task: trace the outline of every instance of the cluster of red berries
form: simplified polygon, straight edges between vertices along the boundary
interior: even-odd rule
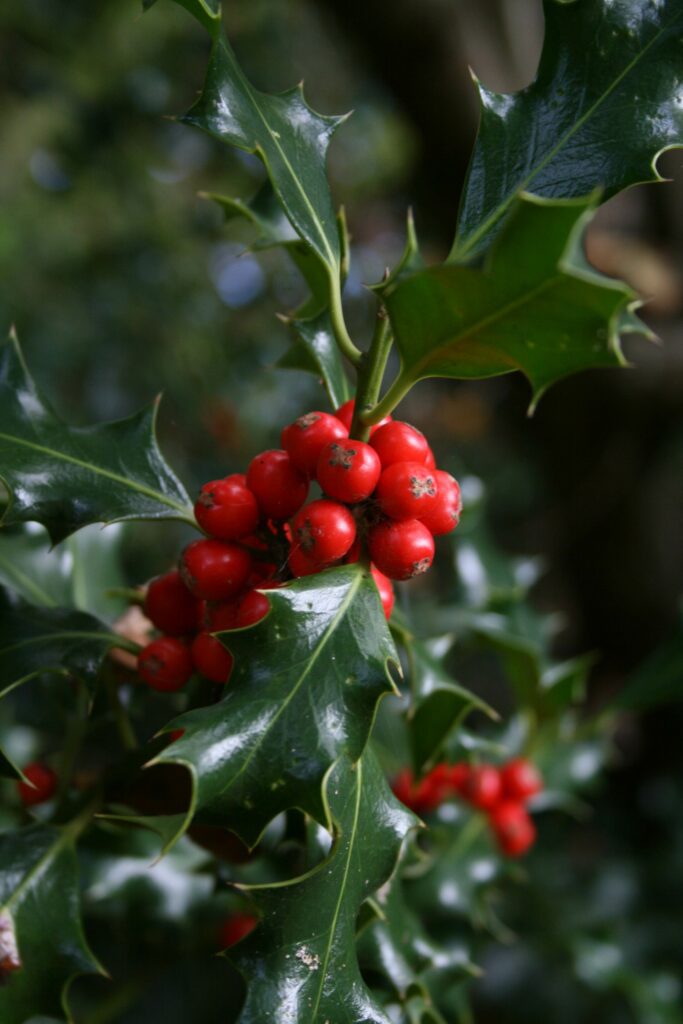
[[[462,762],[454,764],[440,763],[419,782],[415,781],[410,770],[405,770],[395,779],[392,787],[396,796],[407,806],[420,815],[434,810],[445,800],[455,796],[486,814],[493,833],[502,852],[511,857],[521,856],[529,850],[536,838],[536,829],[526,807],[527,802],[543,789],[543,781],[536,767],[526,759],[517,758],[499,768],[488,764],[472,765]]]
[[[236,474],[204,484],[195,505],[195,518],[207,537],[190,543],[183,551],[178,569],[150,582],[144,604],[147,617],[163,635],[147,645],[138,658],[139,674],[150,687],[163,691],[179,690],[196,671],[216,684],[229,681],[234,659],[213,633],[253,625],[266,615],[270,605],[263,591],[342,563],[357,561],[366,548],[387,619],[395,603],[391,580],[406,580],[428,570],[434,557],[434,537],[452,531],[458,523],[461,507],[460,488],[452,476],[435,468],[434,456],[425,437],[411,425],[388,418],[372,428],[369,443],[348,439],[355,405],[351,399],[332,415],[314,410],[282,429],[282,449],[265,451],[252,460],[245,475]],[[312,482],[317,482],[323,496],[306,503]]]

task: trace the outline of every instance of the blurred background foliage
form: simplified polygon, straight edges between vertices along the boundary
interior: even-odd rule
[[[171,120],[188,107],[200,85],[207,54],[207,38],[179,8],[164,4],[143,17],[135,0],[28,0],[0,8],[0,83],[3,142],[0,169],[0,328],[16,323],[36,378],[72,423],[124,416],[164,391],[160,430],[164,450],[191,490],[207,479],[240,469],[257,449],[277,445],[280,425],[324,400],[312,379],[274,368],[287,347],[287,330],[274,315],[295,308],[305,291],[281,252],[249,253],[249,228],[234,221],[227,230],[218,209],[198,195],[203,189],[248,198],[262,180],[259,164]],[[550,648],[558,660],[594,650],[588,697],[594,710],[622,691],[638,668],[645,686],[683,692],[683,644],[678,624],[683,562],[683,264],[683,179],[680,152],[659,161],[673,184],[632,190],[601,210],[589,235],[589,255],[604,271],[626,277],[649,301],[644,313],[664,343],[627,342],[635,371],[585,374],[554,387],[531,420],[526,418],[527,386],[517,375],[478,383],[421,383],[400,412],[430,434],[441,465],[469,480],[472,505],[486,482],[488,530],[508,556],[532,555],[546,566],[532,594],[536,610],[561,612]],[[377,0],[238,0],[227,5],[227,24],[246,71],[264,90],[280,90],[305,77],[308,99],[323,113],[355,111],[333,143],[330,168],[335,198],[346,205],[354,249],[346,296],[350,322],[361,339],[368,334],[370,305],[363,284],[377,280],[402,250],[406,206],[412,205],[427,258],[446,255],[478,114],[467,64],[491,87],[511,91],[532,77],[542,38],[542,13],[538,0]],[[487,972],[474,988],[476,1024],[680,1022],[683,842],[682,709],[676,705],[620,715],[609,770],[590,794],[591,816],[578,822],[550,815],[524,875],[497,912],[518,941],[481,940],[477,955]],[[158,572],[178,548],[176,528],[137,526],[128,531],[123,553],[129,585]],[[439,582],[442,602],[463,589],[470,605],[487,577],[478,560],[489,542],[469,546],[467,528]],[[183,909],[176,904],[168,971],[186,970],[193,991],[212,992],[226,966],[197,966]],[[152,909],[137,938],[144,943],[163,917],[157,885],[183,901],[168,879],[178,865],[166,861],[164,879],[136,881],[135,862],[133,850],[124,891],[142,885]],[[113,947],[105,900],[91,924],[94,948]],[[92,888],[105,885],[104,850],[92,850]],[[193,913],[216,915],[199,889],[192,894]],[[509,562],[498,562],[496,585],[515,583]],[[491,697],[464,664],[456,666],[466,682]],[[130,1021],[149,1020],[149,992]],[[124,928],[126,893],[116,905],[116,928]],[[430,614],[418,587],[413,612]],[[208,1002],[195,1019],[216,1021]],[[164,978],[155,974],[156,1013]],[[438,628],[450,629],[447,605]]]

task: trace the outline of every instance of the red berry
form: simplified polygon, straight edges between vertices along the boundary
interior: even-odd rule
[[[192,644],[191,655],[195,668],[205,677],[214,682],[224,684],[228,682],[233,669],[234,659],[230,652],[213,636],[208,632],[204,631],[197,634]]]
[[[384,514],[395,520],[420,519],[433,510],[437,502],[437,486],[435,474],[423,464],[412,462],[399,462],[391,465],[382,472],[375,495]]]
[[[145,613],[157,629],[168,635],[181,635],[192,632],[197,628],[198,606],[195,598],[186,587],[177,571],[173,571],[154,579],[149,583],[145,597],[144,608]]]
[[[309,476],[315,476],[317,464],[322,448],[330,441],[348,438],[348,428],[336,417],[326,413],[315,411],[300,417],[282,430],[281,439],[282,447],[287,451],[295,467]]]
[[[238,602],[235,624],[234,628],[244,628],[253,625],[265,617],[270,608],[270,603],[265,595],[256,590],[251,590]]]
[[[335,411],[335,417],[341,421],[346,428],[348,434],[351,428],[355,406],[355,401],[350,399]],[[393,417],[389,414],[381,420],[378,424],[374,425],[369,429],[371,437],[379,427],[391,421]]]
[[[470,765],[464,762],[459,762],[450,766],[448,778],[450,787],[458,794],[462,796],[466,788],[470,776],[471,770]]]
[[[244,589],[250,574],[252,563],[251,555],[243,548],[235,544],[210,539],[194,541],[184,550],[180,565],[180,573],[185,584],[196,596],[209,601],[226,601],[236,596]]]
[[[371,559],[380,570],[392,580],[406,580],[421,574],[428,570],[432,563],[434,555],[434,541],[432,535],[422,523],[414,519],[408,519],[400,522],[388,521],[380,523],[370,529],[368,536],[368,543]]]
[[[294,577],[299,578],[316,574],[321,571],[321,567],[306,556],[304,552],[299,548],[293,548],[290,552],[288,560],[289,569]]]
[[[429,448],[424,463],[429,469],[434,470],[436,469],[436,460],[433,452],[430,446]]]
[[[480,765],[471,767],[469,774],[462,784],[459,790],[462,797],[478,809],[485,810],[493,808],[501,799],[502,787],[500,773],[497,768],[490,765]]]
[[[425,465],[429,459],[431,450],[426,439],[422,433],[407,423],[399,421],[393,421],[379,428],[372,437],[370,443],[379,456],[383,469],[397,462],[417,462]]]
[[[501,769],[501,779],[504,797],[511,800],[526,801],[543,790],[542,777],[534,765],[526,759],[520,758],[511,761]]]
[[[371,566],[371,573],[378,590],[386,619],[389,620],[395,603],[395,596],[393,586],[389,578],[374,566]]]
[[[223,540],[236,540],[253,532],[257,527],[260,517],[259,507],[255,496],[245,485],[237,475],[203,484],[198,499],[194,507],[195,516],[200,527],[213,537]]]
[[[489,818],[491,826],[502,851],[509,856],[514,857],[523,855],[534,843],[536,836],[536,829],[525,807],[520,803],[510,800],[505,800],[497,805],[491,812]]]
[[[258,922],[256,917],[252,915],[244,913],[240,913],[231,915],[220,927],[219,946],[223,949],[234,946],[247,936],[256,926]]]
[[[49,767],[40,762],[32,762],[23,769],[23,774],[28,781],[17,781],[17,789],[22,803],[26,806],[34,806],[50,800],[57,790],[57,776]]]
[[[456,480],[449,474],[440,470],[434,470],[433,474],[435,478],[437,487],[437,501],[432,510],[420,516],[421,520],[434,536],[440,536],[451,532],[458,524],[462,507],[460,487]]]
[[[360,559],[362,551],[362,546],[360,538],[357,536],[344,558],[344,564],[356,564]]]
[[[348,552],[356,537],[356,524],[354,518],[345,506],[331,500],[321,499],[312,502],[299,511],[292,522],[293,545],[298,545],[309,560],[321,567],[328,565],[344,557]]]
[[[317,469],[317,479],[324,492],[331,497],[343,502],[351,504],[364,500],[374,491],[381,473],[381,463],[376,453],[367,443],[349,440],[345,442],[330,442],[321,451]]]
[[[306,501],[309,488],[308,478],[292,462],[288,453],[282,450],[270,450],[257,455],[250,463],[247,474],[248,487],[256,496],[260,509],[265,517],[278,521],[291,518]]]
[[[210,602],[204,601],[200,603],[201,612],[200,617],[200,626],[210,632],[218,632],[236,628],[236,624],[239,601],[235,600],[228,602]]]
[[[391,788],[398,799],[407,806],[412,808],[413,795],[414,789],[414,780],[412,772],[408,769],[405,769],[393,780]]]
[[[192,674],[192,661],[188,647],[177,638],[164,636],[154,640],[145,646],[138,657],[138,672],[149,687],[160,692],[172,692],[181,689],[187,682]]]

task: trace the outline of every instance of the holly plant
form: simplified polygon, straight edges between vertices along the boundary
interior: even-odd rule
[[[238,1021],[242,1024],[439,1024],[472,1021],[467,999],[485,942],[510,940],[510,929],[497,911],[502,892],[530,883],[538,825],[547,817],[585,813],[591,786],[609,757],[611,716],[580,713],[590,656],[557,664],[551,655],[554,620],[535,613],[527,598],[536,564],[503,558],[489,538],[481,486],[438,468],[427,437],[396,410],[410,390],[428,377],[469,380],[519,372],[528,379],[531,411],[551,384],[579,371],[623,366],[622,337],[644,327],[633,290],[588,265],[584,236],[598,205],[625,188],[658,179],[657,157],[683,142],[683,6],[676,0],[545,0],[545,45],[534,82],[511,96],[479,85],[480,123],[449,257],[428,266],[409,216],[404,256],[379,282],[368,282],[375,315],[366,342],[350,335],[344,309],[344,285],[353,256],[343,211],[334,207],[326,172],[327,149],[346,119],[311,110],[301,86],[273,96],[249,82],[228,40],[218,0],[176,0],[208,33],[210,55],[203,89],[181,123],[258,158],[265,172],[263,184],[248,200],[211,194],[229,222],[241,217],[254,228],[254,249],[282,247],[309,289],[305,303],[286,317],[292,344],[281,365],[315,375],[322,387],[318,405],[283,426],[279,449],[247,453],[243,471],[204,483],[194,502],[161,454],[155,438],[156,403],[125,420],[85,427],[66,424],[34,383],[14,332],[0,351],[0,475],[7,491],[0,535],[0,729],[5,796],[0,837],[0,1021]],[[126,578],[120,558],[130,520],[145,520],[182,538],[176,567],[161,563],[153,580]],[[448,585],[438,600],[423,577],[434,563]],[[500,700],[483,698],[491,675],[502,685]]]

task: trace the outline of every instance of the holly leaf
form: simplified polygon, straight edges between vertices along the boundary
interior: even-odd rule
[[[390,391],[398,400],[415,382],[428,377],[485,378],[519,370],[528,378],[533,390],[532,408],[549,385],[582,369],[624,366],[619,337],[620,317],[634,301],[634,295],[626,285],[603,276],[588,266],[581,252],[582,233],[594,207],[594,198],[556,202],[525,195],[516,199],[505,229],[491,250],[483,270],[455,265],[437,266],[413,275],[387,290],[385,299],[401,359],[401,370]]]
[[[389,662],[399,663],[372,577],[357,564],[324,572],[268,593],[272,611],[253,628],[217,634],[235,656],[235,667],[224,697],[217,704],[191,711],[170,723],[169,729],[184,728],[184,735],[160,753],[152,763],[181,763],[191,771],[194,794],[185,824],[197,813],[201,821],[228,826],[252,846],[276,813],[297,806],[321,821],[323,814],[320,789],[325,772],[342,753],[356,760],[365,748],[380,698],[394,688],[388,672]]]
[[[120,640],[111,633],[95,618],[83,612],[59,608],[41,608],[30,605],[13,592],[0,586],[0,696],[40,674],[47,673],[83,681],[92,696],[106,652]]]
[[[0,346],[0,476],[10,492],[10,502],[2,520],[5,525],[30,521],[43,523],[55,543],[87,524],[99,522],[107,523],[128,519],[192,519],[192,508],[185,490],[162,458],[154,434],[157,404],[127,419],[91,427],[71,427],[61,421],[38,390],[27,369],[15,334],[11,333],[7,341]]]
[[[322,787],[328,828],[336,835],[330,855],[306,875],[285,883],[247,889],[259,912],[260,924],[231,958],[247,979],[249,991],[238,1024],[262,1024],[278,1006],[278,1024],[358,1024],[390,1024],[387,1018],[369,992],[361,976],[355,949],[356,920],[362,903],[387,880],[394,870],[404,837],[419,821],[398,802],[391,792],[373,754],[369,749],[355,766],[343,757],[328,770]]]
[[[349,382],[344,370],[340,352],[335,339],[329,313],[325,312],[312,319],[294,319],[291,323],[296,339],[289,351],[279,360],[277,365],[282,368],[302,370],[312,373],[320,378],[328,394],[333,407],[336,408],[345,403],[350,396]]]
[[[450,258],[457,261],[472,257],[485,248],[513,209],[518,191],[529,191],[548,198],[582,197],[600,186],[604,199],[631,185],[661,179],[655,166],[662,151],[683,145],[683,107],[680,101],[681,48],[683,44],[683,9],[677,0],[545,0],[546,37],[537,76],[530,86],[514,94],[497,94],[475,81],[480,97],[481,120],[460,211],[456,238]]]
[[[74,846],[75,831],[73,827],[55,828],[40,824],[0,835],[0,973],[3,983],[0,987],[0,1018],[4,1024],[22,1024],[37,1015],[64,1015],[71,1019],[67,1005],[68,985],[77,974],[104,973],[88,947],[82,928],[79,900],[78,866]]]

